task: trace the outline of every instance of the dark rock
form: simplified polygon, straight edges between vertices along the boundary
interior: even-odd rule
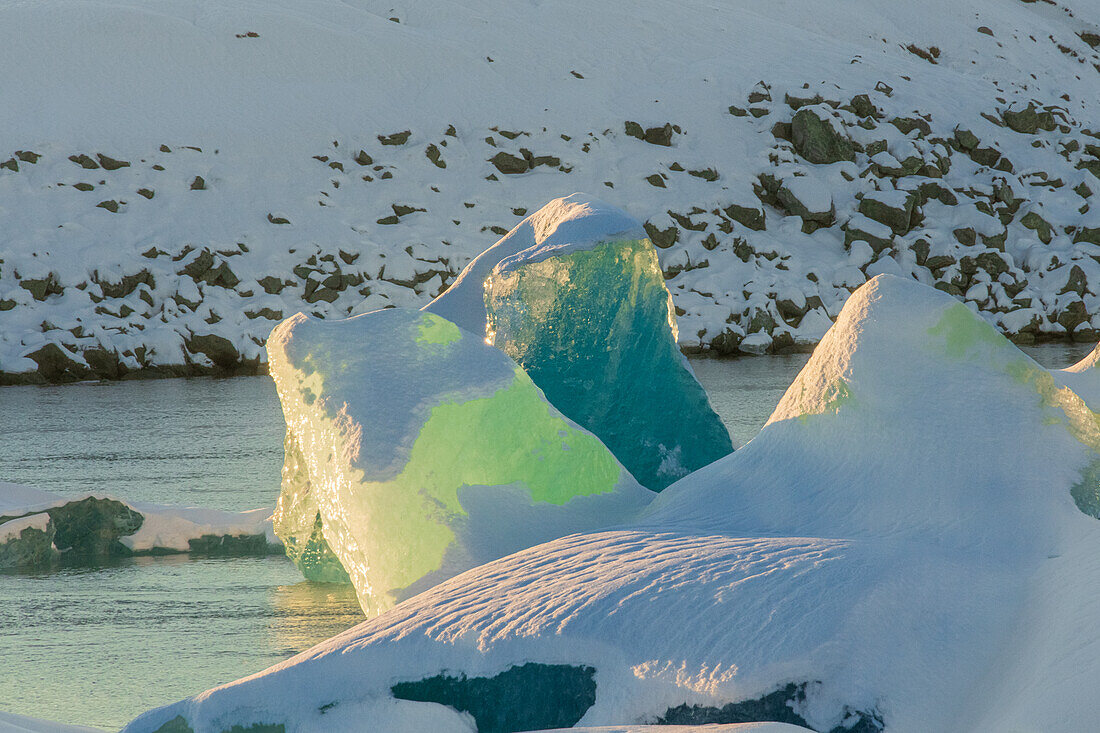
[[[1069,276],[1065,285],[1059,294],[1062,294],[1071,292],[1075,293],[1079,296],[1083,296],[1087,290],[1088,284],[1085,273],[1081,267],[1075,264],[1071,267]]]
[[[214,256],[209,250],[203,249],[198,255],[180,270],[177,274],[186,275],[197,281],[202,280],[205,276],[214,266]]]
[[[101,153],[96,155],[100,164],[105,170],[112,171],[131,166],[130,162],[121,160],[114,159]]]
[[[1073,332],[1075,328],[1081,324],[1086,322],[1090,319],[1090,315],[1086,306],[1082,300],[1074,300],[1058,312],[1055,320],[1069,332]]]
[[[700,178],[708,182],[713,182],[719,179],[719,175],[715,169],[711,168],[707,168],[702,170],[692,170],[686,171],[692,176]]]
[[[644,226],[648,236],[651,241],[656,247],[664,249],[673,245],[678,239],[679,231],[676,226],[671,226],[664,230],[660,230],[647,221]]]
[[[962,128],[956,127],[954,131],[954,139],[961,149],[965,151],[970,151],[975,149],[980,143],[979,139],[972,131]]]
[[[867,94],[860,94],[853,97],[850,103],[853,113],[860,117],[878,117],[880,113],[875,105],[871,101]]]
[[[667,188],[664,179],[660,175],[655,173],[648,176],[645,179],[649,184],[655,187],[662,188]]]
[[[33,298],[37,301],[43,301],[50,295],[58,295],[63,294],[64,289],[57,280],[56,275],[50,273],[46,278],[26,279],[19,282],[20,287],[30,292]]]
[[[90,157],[85,154],[80,154],[78,155],[69,156],[69,160],[77,164],[86,169],[95,169],[99,168],[99,164],[97,163]]]
[[[137,273],[123,276],[120,281],[114,283],[99,279],[98,270],[93,273],[92,281],[98,284],[104,296],[112,298],[122,298],[131,294],[140,284],[144,284],[151,288],[155,288],[155,278],[147,269],[143,269]]]
[[[15,152],[15,157],[25,163],[36,164],[41,157],[41,155],[31,151],[25,151],[21,150]]]
[[[32,527],[23,528],[17,537],[0,544],[0,570],[31,571],[49,567],[58,561],[59,554],[53,543],[56,532],[54,525],[49,522],[44,530]],[[9,518],[0,518],[1,524]]]
[[[87,562],[128,556],[133,553],[118,540],[134,533],[142,526],[144,516],[117,500],[89,497],[47,510],[56,529],[54,544],[61,552],[63,561]]]
[[[869,194],[861,200],[858,208],[859,212],[874,220],[887,225],[898,235],[907,233],[912,227],[916,213],[916,196],[912,194],[906,197],[904,204],[898,207],[876,199]]]
[[[1020,224],[1025,227],[1033,230],[1044,244],[1049,244],[1052,239],[1053,233],[1053,227],[1035,211],[1031,211],[1021,218]]]
[[[100,348],[92,348],[83,350],[82,355],[93,373],[98,379],[113,380],[118,380],[124,377],[129,371],[121,359],[117,351]]]
[[[525,173],[528,169],[528,162],[523,158],[518,157],[502,151],[489,160],[502,174],[507,174],[512,175]]]
[[[263,556],[268,554],[269,546],[265,534],[250,535],[246,534],[236,535],[219,535],[207,534],[197,538],[188,539],[190,553],[196,555],[221,556]]]
[[[889,121],[904,134],[907,135],[914,130],[919,130],[921,138],[931,133],[931,129],[929,123],[921,117],[896,117]]]
[[[573,727],[596,701],[595,668],[583,666],[528,663],[513,667],[492,677],[475,677],[439,675],[415,681],[397,683],[390,689],[396,699],[438,703],[469,714],[476,723],[478,733],[511,733],[530,730]]]
[[[832,118],[824,119],[817,110],[804,108],[795,113],[791,123],[792,140],[798,153],[811,163],[832,163],[840,161],[853,161],[855,157],[853,146],[843,129],[841,121]]]
[[[823,98],[818,94],[808,97],[799,97],[786,93],[784,96],[785,103],[793,109],[799,109],[804,106],[823,103]]]
[[[152,199],[155,194],[154,190],[146,188],[141,188],[137,190],[137,193],[147,199]]]
[[[1015,132],[1027,134],[1034,134],[1040,130],[1053,131],[1056,126],[1052,112],[1037,109],[1032,102],[1024,110],[1007,110],[1002,113],[1002,118],[1007,126]]]
[[[257,281],[267,294],[279,294],[285,285],[282,279],[272,276],[267,276]]]
[[[809,727],[807,721],[794,710],[805,701],[807,683],[796,684],[788,683],[785,687],[756,699],[727,704],[722,707],[691,705],[685,704],[667,709],[664,715],[658,718],[658,725],[690,725],[727,724],[757,722],[777,722]],[[868,712],[845,709],[845,722],[827,733],[878,733],[885,728],[884,722],[877,712]]]
[[[766,223],[764,210],[759,208],[741,206],[737,204],[731,204],[723,209],[723,210],[730,218],[748,228],[755,231],[761,231],[765,229]]]
[[[190,185],[190,190],[206,190],[206,184],[204,178],[200,176],[196,176]]]
[[[441,154],[439,148],[434,144],[429,144],[425,152],[427,158],[435,165],[439,168],[444,169],[447,167],[446,162],[441,159]]]
[[[117,213],[119,210],[119,202],[115,200],[107,200],[97,203],[96,207],[104,209],[112,213]]]
[[[373,164],[373,158],[363,150],[361,148],[354,157],[355,162],[361,166],[369,166]]]
[[[240,361],[240,354],[232,343],[226,338],[213,334],[192,334],[190,338],[186,340],[187,349],[194,354],[203,354],[212,361],[215,365],[224,370],[233,370]]]
[[[400,146],[406,144],[411,134],[411,130],[407,130],[387,135],[378,135],[377,138],[382,145],[395,146]]]

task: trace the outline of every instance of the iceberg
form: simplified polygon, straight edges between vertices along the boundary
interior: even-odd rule
[[[1099,674],[1100,526],[1086,490],[1100,462],[1100,415],[965,306],[941,291],[883,274],[856,291],[758,436],[741,449],[671,484],[633,521],[551,540],[469,570],[276,667],[138,717],[126,733],[284,726],[287,731],[333,729],[372,719],[387,731],[519,731],[550,727],[775,722],[835,733],[1037,730],[1067,732],[1093,729],[1100,708],[1092,689]],[[344,414],[364,414],[353,404]]]
[[[599,439],[561,414],[511,358],[443,317],[428,312],[388,309],[340,321],[323,321],[299,314],[279,325],[268,342],[269,359],[289,432],[287,458],[304,466],[287,468],[276,527],[293,553],[320,528],[321,537],[349,575],[365,612],[371,616],[446,578],[509,553],[563,535],[625,521],[646,505],[654,494],[638,484]]]
[[[527,218],[501,240],[476,258],[445,293],[424,308],[484,337],[519,363],[557,409],[600,438],[642,485],[659,491],[679,478],[734,451],[732,440],[678,347],[674,308],[653,246],[640,223],[618,209],[581,193],[554,200]]]

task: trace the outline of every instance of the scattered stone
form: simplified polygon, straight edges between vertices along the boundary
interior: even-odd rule
[[[427,158],[435,165],[439,168],[444,169],[447,167],[446,162],[441,159],[441,154],[439,149],[434,143],[427,146],[425,153]]]
[[[120,207],[118,201],[114,200],[107,200],[97,203],[96,207],[104,209],[112,213],[117,213]]]
[[[489,161],[503,174],[513,175],[525,173],[528,169],[528,164],[526,160],[502,151],[493,156]]]
[[[130,162],[112,158],[100,153],[97,156],[99,162],[103,169],[110,171],[117,170],[126,167],[130,167]]]
[[[95,162],[92,158],[85,154],[74,155],[69,156],[69,160],[77,164],[86,169],[95,169],[99,168],[99,164]]]
[[[206,184],[204,178],[200,176],[196,176],[193,180],[190,185],[190,190],[206,190]]]
[[[411,134],[411,130],[406,130],[401,132],[393,133],[389,135],[378,135],[377,137],[382,145],[395,146],[400,146],[406,144]]]

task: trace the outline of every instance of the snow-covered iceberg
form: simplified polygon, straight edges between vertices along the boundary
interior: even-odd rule
[[[560,411],[597,435],[643,485],[659,491],[680,477],[734,451],[731,438],[678,348],[674,308],[655,250],[640,222],[614,207],[586,195],[577,193],[551,202],[527,218],[491,248],[479,255],[463,272],[454,285],[424,309],[443,316],[476,333],[484,332],[487,340],[517,361]]]
[[[640,486],[597,438],[562,415],[545,398],[524,371],[499,350],[439,315],[390,308],[341,321],[322,321],[300,314],[277,326],[268,343],[269,359],[294,449],[287,459],[304,462],[305,477],[284,483],[281,512],[296,512],[310,529],[319,511],[322,536],[351,578],[365,612],[372,614],[459,572],[539,542],[632,518],[654,495]],[[305,496],[287,496],[307,483]]]
[[[230,512],[194,507],[178,507],[122,500],[102,493],[89,493],[74,497],[65,497],[22,485],[0,482],[0,570],[37,570],[63,564],[96,562],[120,557],[190,553],[212,555],[260,555],[283,550],[272,529],[270,509]]]
[[[286,732],[344,728],[371,719],[388,731],[511,731],[552,727],[771,720],[835,733],[1038,730],[1091,730],[1100,713],[1093,687],[1099,673],[1100,527],[1088,498],[1100,460],[1098,416],[1075,394],[955,299],[918,283],[881,275],[856,292],[760,434],[742,449],[672,485],[632,524],[564,537],[468,571],[268,671],[144,715],[128,726],[128,733],[190,729],[201,733],[257,724],[284,725]]]

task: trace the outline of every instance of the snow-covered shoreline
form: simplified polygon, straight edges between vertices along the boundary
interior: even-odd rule
[[[645,221],[676,303],[683,350],[731,354],[807,350],[822,337],[853,289],[878,273],[902,274],[953,293],[1018,342],[1053,339],[1095,340],[1100,332],[1100,180],[1100,56],[1092,7],[985,4],[883,9],[870,0],[831,9],[828,19],[808,0],[779,8],[654,0],[630,9],[639,22],[623,27],[616,6],[482,4],[481,9],[357,7],[320,0],[225,7],[212,15],[190,0],[176,3],[0,3],[0,69],[34,105],[0,109],[6,145],[0,160],[0,383],[263,372],[263,346],[273,325],[299,311],[331,318],[427,303],[473,258],[544,202],[576,190],[593,191]],[[555,43],[527,44],[530,26]]]

